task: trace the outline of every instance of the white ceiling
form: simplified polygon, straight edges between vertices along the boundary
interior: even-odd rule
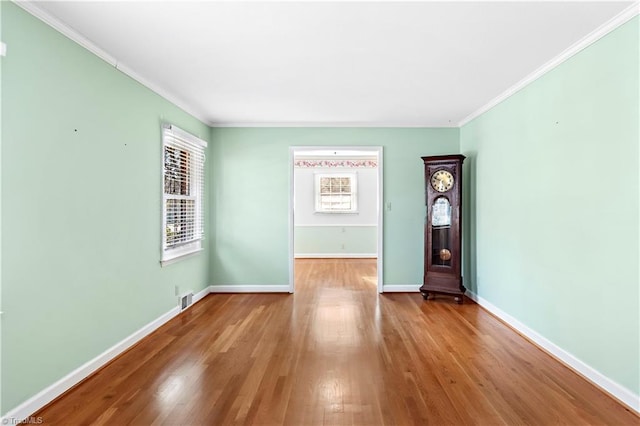
[[[127,73],[211,125],[228,126],[292,125],[297,126],[458,126],[572,46],[623,13],[628,15],[632,2],[317,2],[59,2],[28,2],[25,7],[92,48]]]

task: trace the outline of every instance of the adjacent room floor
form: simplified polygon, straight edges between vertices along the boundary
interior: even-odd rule
[[[309,260],[296,260],[296,294],[214,294],[206,297],[39,413],[46,424],[75,425],[85,424],[126,425],[222,425],[239,424],[274,425],[401,425],[588,424],[637,425],[640,418],[533,345],[468,299],[462,306],[445,297],[424,301],[419,293],[376,294],[375,259]]]

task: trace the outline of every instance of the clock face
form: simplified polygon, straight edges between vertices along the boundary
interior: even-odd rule
[[[435,191],[440,192],[445,192],[449,190],[453,187],[454,183],[454,179],[453,175],[449,172],[445,170],[441,170],[434,173],[431,177],[431,185]]]

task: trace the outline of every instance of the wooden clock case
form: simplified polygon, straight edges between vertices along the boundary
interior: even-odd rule
[[[458,303],[462,303],[466,289],[463,284],[461,269],[462,207],[462,166],[465,156],[461,155],[434,156],[422,157],[425,169],[426,207],[426,217],[424,233],[424,271],[423,284],[419,289],[426,301],[430,295],[441,294],[452,295]],[[436,178],[450,173],[453,178],[453,183],[450,187],[444,186],[432,185],[432,178],[434,174],[443,170],[449,173],[439,173]]]

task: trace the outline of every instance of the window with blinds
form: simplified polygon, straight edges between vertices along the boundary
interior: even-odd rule
[[[163,125],[162,131],[163,149],[163,194],[162,207],[163,213],[162,242],[162,256],[161,260],[162,264],[201,250],[204,236],[204,170],[206,142],[172,125]]]
[[[315,174],[315,190],[316,212],[323,213],[353,213],[357,212],[357,179],[355,173],[343,173],[339,174]]]

